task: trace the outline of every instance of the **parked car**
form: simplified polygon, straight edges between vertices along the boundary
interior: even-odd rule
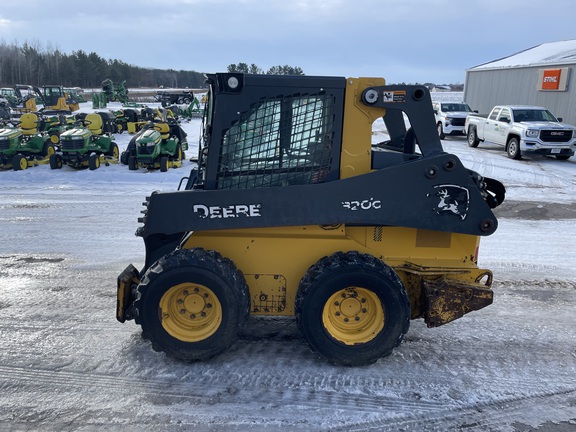
[[[466,117],[474,111],[465,103],[443,102],[433,102],[433,110],[435,115],[438,132],[440,139],[444,139],[448,135],[465,135],[464,128]]]
[[[489,115],[471,114],[466,119],[465,126],[469,147],[477,147],[481,141],[487,141],[504,146],[509,158],[520,159],[523,152],[544,155],[552,155],[561,160],[566,160],[573,156],[576,148],[576,127],[562,122],[562,118],[557,118],[544,107],[532,106],[495,106]]]

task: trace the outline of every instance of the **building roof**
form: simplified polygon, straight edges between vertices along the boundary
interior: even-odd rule
[[[495,69],[535,66],[544,66],[568,64],[576,64],[576,39],[570,40],[556,42],[546,43],[533,47],[509,56],[473,67],[467,70]]]

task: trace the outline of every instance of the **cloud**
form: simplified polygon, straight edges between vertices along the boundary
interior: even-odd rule
[[[561,12],[572,10],[572,0],[549,0],[543,9],[540,4],[521,1],[471,0],[456,3],[446,0],[212,0],[140,0],[136,6],[128,2],[100,0],[95,7],[82,2],[51,0],[49,7],[43,0],[3,0],[0,15],[0,38],[9,41],[42,40],[65,52],[80,50],[97,53],[104,58],[115,58],[138,66],[192,70],[203,72],[223,71],[231,63],[254,63],[263,68],[286,64],[301,67],[306,74],[364,76],[384,76],[389,82],[433,82],[440,83],[463,82],[466,69],[542,43],[573,38],[571,14]]]

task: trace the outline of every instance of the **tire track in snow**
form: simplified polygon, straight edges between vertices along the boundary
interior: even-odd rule
[[[0,369],[0,387],[6,390],[12,387],[61,388],[60,392],[70,389],[85,391],[89,389],[96,389],[120,396],[124,393],[145,397],[160,398],[165,402],[168,397],[180,402],[187,400],[198,403],[237,403],[245,401],[267,404],[274,403],[303,406],[316,409],[326,407],[332,409],[363,411],[364,412],[427,413],[435,412],[446,408],[446,404],[403,398],[319,390],[315,388],[295,388],[284,379],[273,386],[253,382],[227,383],[222,384],[205,377],[185,383],[154,379],[145,379],[59,370],[43,369],[2,365]]]
[[[576,387],[571,389],[555,392],[546,392],[525,397],[511,397],[488,402],[473,403],[454,409],[450,408],[436,413],[429,413],[424,417],[420,417],[417,413],[409,419],[390,419],[374,420],[367,422],[360,422],[336,428],[330,428],[330,432],[376,431],[380,432],[397,431],[425,430],[429,432],[453,430],[480,431],[493,431],[502,430],[503,425],[507,425],[515,422],[521,422],[526,419],[526,405],[532,406],[537,410],[557,411],[555,415],[559,421],[566,421],[576,414]]]

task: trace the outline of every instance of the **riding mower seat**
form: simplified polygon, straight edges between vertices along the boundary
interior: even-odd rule
[[[161,137],[164,141],[165,140],[169,139],[170,135],[170,128],[168,124],[166,123],[157,123],[153,126],[159,133],[160,131]]]
[[[38,125],[39,121],[37,115],[33,113],[26,113],[21,116],[19,128],[22,130],[23,135],[29,136],[38,133]]]
[[[87,128],[91,131],[93,135],[102,135],[102,118],[97,114],[88,114],[85,119],[85,121]]]

